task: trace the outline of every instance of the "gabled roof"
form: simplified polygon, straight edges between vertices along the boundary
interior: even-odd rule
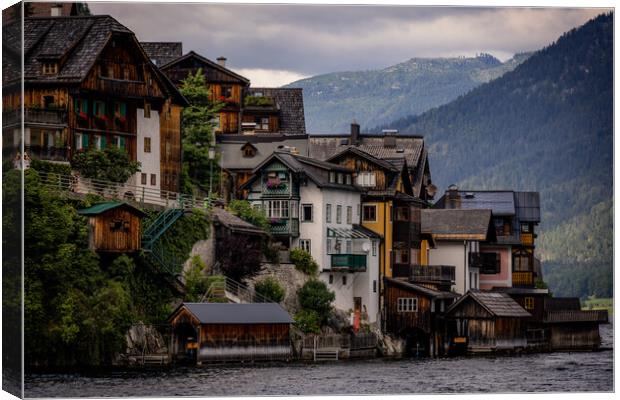
[[[182,42],[140,42],[143,49],[154,64],[160,66],[164,65],[182,56]]]
[[[227,68],[220,65],[216,62],[212,61],[201,55],[197,53],[192,50],[186,54],[182,56],[172,60],[165,64],[160,66],[161,70],[165,70],[169,69],[175,65],[188,59],[192,58],[196,60],[202,64],[219,72],[245,85],[249,85],[250,80],[242,76]],[[216,80],[214,79],[209,79],[208,72],[203,70],[204,73],[207,74],[207,82]]]
[[[212,210],[214,222],[219,223],[232,231],[236,231],[245,233],[256,234],[266,234],[266,232],[260,228],[252,224],[221,208],[215,207]]]
[[[110,210],[122,207],[127,209],[133,213],[142,216],[146,216],[146,213],[139,209],[125,202],[111,201],[97,204],[85,209],[78,210],[78,214],[83,215],[98,215],[106,212]]]
[[[484,241],[488,239],[491,232],[491,210],[441,209],[421,209],[421,233],[426,234],[431,234],[435,240],[475,240]]]
[[[259,93],[274,100],[275,107],[279,110],[279,124],[277,133],[287,135],[293,135],[306,134],[304,107],[302,88],[256,88],[252,87],[248,89],[248,94],[255,95]],[[255,115],[261,107],[258,107],[251,112]]]
[[[187,309],[201,324],[290,324],[294,322],[290,315],[278,303],[183,303],[170,315],[169,320],[183,308]]]
[[[455,293],[447,291],[441,291],[428,288],[421,285],[416,284],[408,282],[403,280],[385,277],[385,281],[393,285],[398,286],[403,289],[408,290],[414,291],[422,294],[430,298],[435,299],[453,299],[459,297],[459,295]]]
[[[468,291],[467,293],[450,306],[446,312],[446,314],[450,314],[455,310],[467,299],[471,299],[479,304],[491,314],[497,317],[514,317],[518,318],[523,317],[531,317],[531,314],[524,309],[515,301],[511,297],[504,293],[472,291]]]
[[[403,169],[401,167],[400,170],[397,166],[390,162],[376,157],[373,155],[355,146],[350,146],[326,159],[327,162],[334,162],[346,154],[352,154],[360,157],[384,169],[388,170],[392,172],[398,172]]]

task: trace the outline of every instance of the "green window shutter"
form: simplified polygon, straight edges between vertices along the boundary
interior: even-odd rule
[[[120,137],[120,147],[121,149],[125,149],[125,137]]]
[[[84,98],[81,102],[81,110],[79,110],[85,112],[83,113],[88,113],[88,101],[85,99]]]
[[[107,147],[107,143],[106,136],[102,136],[101,139],[101,149],[105,149]]]
[[[89,135],[87,134],[82,134],[82,148],[87,149],[89,145]]]
[[[121,103],[120,106],[120,115],[124,117],[126,116],[126,103]]]
[[[75,113],[79,113],[80,109],[80,103],[78,99],[74,99],[74,111]]]
[[[106,113],[106,103],[104,102],[100,102],[100,115],[105,115]]]

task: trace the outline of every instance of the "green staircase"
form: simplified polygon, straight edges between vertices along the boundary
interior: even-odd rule
[[[178,293],[183,293],[185,289],[184,284],[181,279],[183,260],[178,259],[166,251],[162,243],[159,239],[184,213],[183,209],[174,208],[170,208],[161,213],[144,229],[141,240],[141,245],[144,256],[148,263],[164,276],[164,277]]]

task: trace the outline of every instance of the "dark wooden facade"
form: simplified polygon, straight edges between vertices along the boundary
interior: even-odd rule
[[[271,303],[231,304],[199,303],[182,303],[169,318],[173,332],[171,352],[176,361],[184,360],[200,364],[206,362],[252,360],[288,360],[291,356],[290,325],[293,321],[290,317],[279,305]]]
[[[143,212],[125,203],[117,203],[113,202],[96,205],[87,209],[80,210],[79,213],[88,217],[89,237],[89,247],[97,252],[127,253],[139,251],[141,247],[141,219],[144,215]]]

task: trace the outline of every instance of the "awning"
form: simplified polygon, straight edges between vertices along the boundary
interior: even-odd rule
[[[358,225],[354,225],[352,229],[350,228],[327,228],[327,237],[337,238],[352,239],[377,239],[381,237],[370,230],[365,228]]]

